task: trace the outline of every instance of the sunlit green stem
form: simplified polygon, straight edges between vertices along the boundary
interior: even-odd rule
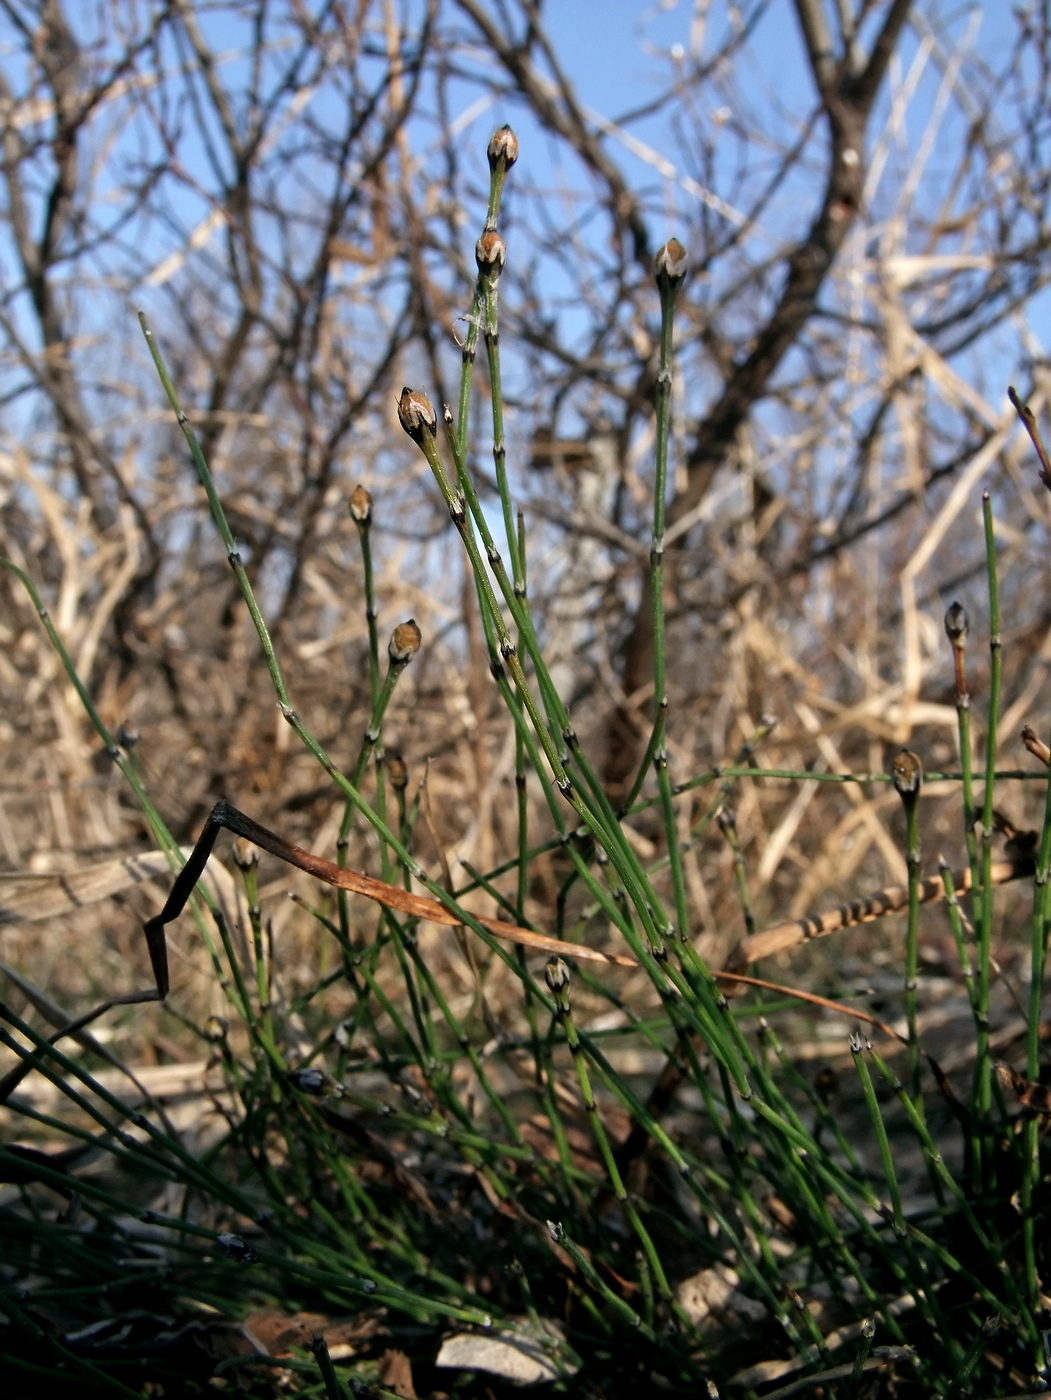
[[[481,267],[475,288],[462,351],[461,375],[456,433],[461,453],[466,456],[471,386],[484,301],[484,271]],[[489,144],[490,186],[485,229],[485,234],[496,231],[503,189],[507,174],[517,158],[518,144],[511,129],[507,125],[495,133]]]
[[[969,633],[969,619],[966,611],[959,603],[953,603],[945,614],[945,629],[953,650],[954,684],[960,759],[965,843],[972,875],[972,890],[979,890],[979,865],[975,826],[976,816],[973,785],[973,750],[970,722],[970,697],[966,672],[966,646]]]
[[[672,363],[675,301],[686,275],[686,252],[676,240],[672,240],[658,251],[655,265],[656,281],[661,303],[661,329],[656,391],[655,475],[653,509],[653,525],[650,550],[650,580],[653,614],[654,697],[656,712],[654,727],[653,753],[662,751],[667,718],[665,613],[664,601],[665,526],[668,460],[671,419]]]
[[[919,828],[919,803],[922,780],[922,766],[916,754],[903,749],[894,761],[892,768],[893,779],[903,805],[906,822],[906,860],[908,883],[908,910],[906,940],[906,964],[904,997],[908,1042],[907,1052],[911,1093],[915,1104],[922,1105],[920,1074],[920,1052],[917,1031],[917,1003],[918,993],[921,854]]]
[[[528,796],[526,780],[525,753],[520,734],[515,734],[515,778],[518,824],[518,858],[516,911],[519,917],[524,917],[528,880],[529,849],[528,844]],[[525,525],[523,513],[518,511],[518,543],[521,572],[520,581],[522,600],[526,604],[527,572],[526,541]],[[521,647],[521,632],[519,632],[519,646]]]
[[[517,686],[521,666],[498,606],[473,533],[472,520],[485,551],[485,557],[532,663],[551,733],[549,738],[540,737],[547,755],[557,755],[552,767],[560,790],[564,792],[563,781],[574,787],[568,769],[570,765],[581,775],[586,791],[587,822],[596,832],[600,824],[604,837],[598,843],[608,852],[630,895],[652,946],[660,948],[665,929],[653,921],[661,905],[635,852],[627,841],[603,787],[583,754],[569,716],[548,672],[530,613],[525,606],[524,591],[508,577],[472,482],[448,410],[443,414],[449,447],[455,463],[457,490],[453,492],[435,443],[436,421],[433,408],[422,396],[405,389],[401,402],[402,424],[424,452],[466,548],[474,572],[484,613],[488,607],[499,636],[501,655]],[[528,693],[522,699],[532,717],[538,710]],[[565,747],[560,755],[555,748],[555,736],[560,737]],[[579,813],[582,799],[576,795],[572,802]],[[513,656],[504,656],[505,646],[510,646]]]
[[[1044,817],[1036,863],[1034,897],[1031,931],[1031,961],[1027,1037],[1027,1074],[1032,1081],[1040,1078],[1041,1018],[1048,938],[1051,927],[1051,779],[1046,785]],[[1023,1177],[1021,1195],[1027,1290],[1033,1307],[1039,1295],[1036,1229],[1034,1210],[1035,1197],[1041,1178],[1040,1147],[1040,1123],[1032,1116],[1025,1122]]]
[[[622,855],[628,846],[617,826],[616,836],[578,793],[566,769],[563,758],[527,684],[516,646],[512,640],[497,600],[468,516],[464,492],[453,488],[437,447],[433,411],[428,403],[426,408],[431,420],[424,419],[413,435],[430,466],[466,550],[483,603],[483,614],[487,612],[495,628],[500,661],[509,673],[557,787],[578,817],[601,843]],[[636,858],[631,854],[625,870],[618,865],[618,872],[640,896],[636,905],[652,946],[660,947],[661,941],[650,912],[659,905],[654,896],[646,899],[639,885],[639,876],[646,881]],[[528,617],[515,618],[527,633],[531,632]],[[496,551],[492,548],[489,552],[491,562]]]
[[[990,497],[987,491],[983,496],[983,519],[989,603],[990,672],[985,773],[980,851],[981,875],[981,895],[975,914],[977,942],[976,954],[977,970],[976,1054],[973,1091],[974,1109],[982,1139],[982,1154],[976,1165],[979,1188],[988,1184],[992,1167],[985,1160],[990,1144],[988,1136],[988,1118],[991,1104],[992,1066],[989,1045],[989,1011],[994,894],[991,877],[994,794],[1002,662],[1002,647],[994,523]]]
[[[392,645],[385,680],[374,704],[369,724],[365,731],[350,781],[354,789],[360,789],[370,759],[377,748],[381,737],[383,720],[398,681],[415,653],[396,649]],[[337,862],[343,867],[346,863],[350,830],[355,810],[354,804],[347,800],[337,840]],[[346,891],[339,891],[340,922],[345,935],[349,930]],[[380,811],[376,815],[382,818]]]
[[[499,348],[498,299],[497,274],[486,279],[484,297],[485,337],[489,370],[493,425],[493,457],[497,486],[502,509],[513,580],[517,591],[523,588],[522,566],[506,468],[506,444],[504,431],[502,383]]]

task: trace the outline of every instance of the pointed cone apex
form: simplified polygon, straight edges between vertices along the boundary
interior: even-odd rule
[[[891,771],[895,788],[902,797],[915,797],[919,792],[923,775],[922,762],[914,752],[902,749],[894,760]]]
[[[395,627],[390,639],[388,650],[391,661],[396,664],[406,664],[418,652],[422,639],[422,633],[413,618]]]
[[[493,229],[482,234],[476,244],[476,259],[479,270],[491,273],[498,272],[504,265],[506,254],[506,246],[501,236]]]
[[[687,274],[688,260],[686,250],[677,239],[672,238],[660,248],[656,256],[654,268],[656,280],[659,286],[666,284],[676,287],[681,284]]]
[[[493,134],[488,147],[488,157],[491,169],[495,169],[502,162],[505,168],[510,168],[517,160],[519,153],[519,143],[515,134],[509,125],[504,125]]]
[[[363,485],[358,484],[350,495],[349,502],[349,509],[352,517],[359,525],[365,525],[371,523],[372,513],[372,496]]]
[[[570,981],[570,973],[566,963],[559,957],[550,957],[547,962],[545,968],[545,979],[550,990],[556,994],[562,993],[568,988]]]
[[[946,633],[951,643],[955,647],[962,645],[969,633],[969,618],[965,608],[957,602],[953,602],[947,610],[945,615],[944,624]]]
[[[434,409],[426,396],[406,387],[402,391],[398,405],[398,414],[401,425],[408,435],[418,444],[422,445],[425,434],[434,437],[437,421]]]

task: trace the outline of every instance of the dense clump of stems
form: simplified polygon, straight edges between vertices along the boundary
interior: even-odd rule
[[[422,455],[466,558],[494,685],[513,739],[513,841],[492,869],[467,862],[461,887],[425,868],[416,825],[427,799],[383,737],[402,674],[426,642],[412,618],[395,625],[381,670],[371,494],[359,485],[348,499],[360,546],[368,657],[368,725],[345,773],[297,709],[209,466],[145,317],[142,329],[266,663],[281,714],[338,794],[337,863],[301,850],[221,800],[187,865],[137,767],[109,731],[24,570],[4,561],[25,586],[100,739],[131,787],[153,839],[180,873],[165,907],[145,925],[157,985],[139,1000],[169,997],[166,930],[199,880],[222,826],[233,830],[247,929],[203,883],[192,906],[225,1014],[191,1030],[223,1077],[224,1136],[205,1153],[192,1152],[154,1104],[129,1105],[62,1045],[126,997],[67,1021],[52,1008],[49,1033],[0,1003],[0,1041],[16,1063],[0,1093],[36,1129],[63,1133],[77,1151],[104,1153],[122,1183],[147,1175],[180,1204],[139,1213],[166,1240],[164,1262],[139,1261],[170,1297],[237,1310],[254,1290],[286,1308],[382,1313],[395,1327],[535,1330],[565,1378],[583,1355],[614,1377],[640,1367],[680,1394],[730,1378],[743,1359],[689,1302],[684,1256],[709,1279],[732,1266],[740,1303],[759,1310],[754,1345],[805,1373],[803,1383],[839,1379],[856,1396],[872,1366],[909,1358],[927,1395],[1000,1383],[985,1344],[1004,1325],[1038,1370],[1043,1242],[1040,1021],[1051,904],[1051,785],[1036,846],[1013,862],[993,862],[995,763],[1003,651],[992,504],[984,499],[991,662],[982,796],[975,797],[967,612],[953,603],[944,622],[951,649],[961,771],[926,775],[960,782],[967,869],[924,880],[920,823],[922,756],[903,748],[886,773],[763,768],[756,754],[776,722],[764,714],[730,765],[673,781],[665,565],[676,301],[687,274],[686,250],[671,238],[653,268],[661,324],[654,377],[655,446],[648,593],[652,600],[654,716],[642,763],[619,808],[614,808],[555,682],[529,592],[528,533],[508,469],[498,287],[509,252],[499,227],[502,192],[519,148],[506,126],[488,146],[490,185],[455,411],[406,386],[397,402],[400,425]],[[736,789],[768,781],[893,784],[904,809],[906,887],[770,930],[758,932]],[[850,1022],[844,999],[746,974],[749,961],[898,910],[905,915],[899,1029],[859,1011],[888,1044],[847,1036],[863,1138],[832,1105],[836,1075],[812,1083],[770,1020],[803,1001]],[[94,1273],[124,1306],[118,1251],[136,1247],[121,1195],[105,1177],[76,1177],[77,1208],[96,1228],[80,1232],[40,1213],[35,1189],[74,1195],[64,1163],[0,1146],[5,1179],[25,1184],[23,1212],[2,1206],[3,1221],[29,1234],[61,1286],[33,1284],[35,1305]],[[1035,875],[1024,1076],[1013,1072],[1031,1113],[1015,1133],[990,1053],[996,884]],[[969,1101],[962,1103],[923,1040],[922,905],[943,898],[975,1029],[975,1061]],[[257,846],[335,887],[331,903],[296,896],[337,965],[296,991],[260,906]],[[730,850],[743,930],[736,964],[714,969],[700,955],[686,857],[715,822]],[[0,1295],[22,1368],[80,1376],[117,1394],[137,1393],[54,1338],[33,1358],[31,1311]],[[498,543],[472,450],[471,404],[480,338],[488,377]],[[424,920],[456,928],[474,986],[457,998],[420,941]],[[332,1397],[346,1393],[340,1364],[319,1332],[290,1369]],[[354,821],[374,833],[381,879],[348,868]],[[554,852],[565,862],[551,910],[533,900],[531,872]],[[64,1112],[48,1115],[14,1095],[30,1072],[54,1085]],[[661,1070],[646,1089],[625,1065],[641,1051],[656,1053]],[[494,1014],[484,982],[497,963],[514,996]],[[651,812],[658,844],[641,843],[630,819]],[[362,893],[383,907],[365,932],[355,900]],[[877,1319],[895,1344],[890,1361],[870,1345]],[[1020,1184],[1003,1199],[1001,1154],[1009,1155]],[[907,1140],[928,1174],[907,1167],[898,1148]],[[498,906],[497,919],[474,912],[478,892]],[[818,1320],[817,1301],[836,1312],[835,1329]],[[902,1079],[888,1060],[904,1044]],[[827,1362],[849,1340],[844,1365]],[[543,1330],[557,1316],[568,1336]]]

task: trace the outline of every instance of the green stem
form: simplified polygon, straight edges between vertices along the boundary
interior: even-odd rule
[[[919,830],[919,801],[922,782],[922,765],[917,755],[903,749],[895,760],[892,769],[895,786],[902,800],[906,821],[906,859],[908,883],[908,909],[906,943],[906,963],[904,996],[908,1043],[907,1050],[910,1086],[914,1103],[922,1109],[920,1073],[920,1052],[917,1030],[918,968],[921,866],[921,854]]]
[[[985,774],[980,852],[981,873],[980,896],[975,914],[977,941],[977,1025],[973,1099],[982,1148],[981,1156],[976,1163],[976,1179],[979,1191],[990,1186],[993,1167],[986,1159],[992,1149],[989,1133],[992,1080],[992,1064],[989,1045],[989,1011],[994,894],[991,878],[994,790],[1002,664],[1002,647],[994,523],[989,492],[983,494],[983,520],[989,601],[990,657],[990,674]]]
[[[483,271],[480,267],[463,345],[457,428],[457,437],[461,453],[466,455],[471,387],[484,299]],[[485,233],[495,232],[497,225],[503,189],[507,174],[517,158],[518,144],[510,127],[505,126],[494,133],[489,145],[490,184]]]
[[[1031,961],[1027,1037],[1027,1076],[1034,1081],[1040,1078],[1041,1018],[1048,938],[1051,927],[1051,780],[1046,785],[1044,817],[1036,863],[1033,912],[1031,926]],[[1036,1224],[1034,1210],[1035,1200],[1041,1177],[1040,1148],[1040,1125],[1036,1117],[1029,1117],[1024,1126],[1024,1150],[1021,1198],[1027,1293],[1033,1308],[1037,1307],[1040,1290],[1037,1262]]]
[[[668,702],[666,690],[666,647],[664,601],[665,518],[666,510],[668,454],[671,420],[672,368],[675,302],[686,275],[686,252],[676,240],[672,240],[658,251],[655,265],[656,281],[661,303],[661,323],[659,357],[656,387],[655,472],[652,531],[650,553],[650,583],[653,610],[654,700],[656,715],[650,747],[655,756],[663,752]]]
[[[598,1273],[588,1257],[565,1232],[564,1227],[559,1222],[549,1222],[548,1227],[552,1240],[567,1252],[583,1275],[600,1296],[628,1326],[652,1343],[657,1340],[654,1330],[617,1294],[613,1292]]]
[[[484,295],[485,337],[490,381],[493,427],[493,459],[515,589],[520,596],[524,593],[524,582],[513,506],[511,500],[506,468],[506,447],[503,418],[502,383],[499,348],[497,271],[485,280]]]
[[[894,1232],[900,1238],[904,1239],[906,1231],[901,1195],[886,1127],[879,1106],[866,1060],[860,1035],[852,1034],[850,1044],[854,1062],[877,1141],[885,1178],[891,1199],[891,1215]]]
[[[336,1374],[329,1352],[328,1346],[324,1336],[319,1334],[312,1337],[311,1348],[323,1380],[328,1400],[346,1400],[346,1391]]]
[[[578,1080],[584,1106],[596,1145],[604,1164],[614,1195],[638,1239],[660,1293],[667,1304],[672,1305],[672,1294],[658,1253],[648,1232],[642,1222],[634,1202],[628,1194],[598,1110],[587,1065],[573,1017],[568,993],[570,974],[567,966],[560,958],[552,957],[547,962],[546,980],[555,1000],[556,1018],[563,1027]]]

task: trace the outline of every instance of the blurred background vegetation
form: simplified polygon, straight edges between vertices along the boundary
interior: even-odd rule
[[[135,754],[173,830],[190,838],[217,796],[227,796],[316,851],[331,853],[341,808],[280,724],[231,577],[154,379],[133,313],[148,310],[210,462],[302,707],[338,761],[353,761],[368,708],[361,570],[348,494],[361,481],[374,493],[380,629],[415,615],[427,642],[396,700],[387,735],[418,779],[426,760],[442,844],[484,868],[510,848],[511,732],[497,713],[465,568],[439,496],[395,426],[395,394],[405,382],[452,401],[486,187],[485,138],[506,119],[524,143],[501,226],[513,250],[502,291],[508,469],[530,535],[531,589],[551,663],[595,764],[617,792],[640,757],[653,697],[647,575],[658,305],[649,270],[656,246],[673,233],[689,248],[692,273],[680,307],[666,590],[675,778],[727,760],[767,712],[779,723],[762,756],[769,764],[879,770],[900,743],[919,748],[929,768],[953,766],[955,720],[941,613],[957,596],[982,618],[979,488],[993,491],[1005,568],[1006,736],[1038,717],[1049,658],[1047,506],[1018,468],[1023,447],[1003,392],[1010,381],[1039,409],[1044,400],[1048,250],[1048,23],[1044,5],[969,10],[945,3],[830,5],[814,0],[549,11],[533,3],[148,4],[3,3],[0,354],[2,547],[37,579],[107,722],[140,736]],[[141,839],[141,819],[89,731],[24,598],[5,581],[0,856],[10,870],[63,870]],[[890,799],[769,783],[746,796],[737,815],[760,916],[803,912],[825,890],[877,884],[905,868],[878,812]],[[46,977],[63,991],[139,975],[136,918],[107,917],[105,929],[65,941]],[[691,898],[716,962],[740,929],[725,896],[732,853],[717,840],[688,859]],[[10,930],[7,957],[52,960],[46,946]],[[473,455],[484,496],[493,473],[487,449]],[[578,93],[573,74],[609,104],[599,113]],[[625,65],[596,82],[591,54]]]

